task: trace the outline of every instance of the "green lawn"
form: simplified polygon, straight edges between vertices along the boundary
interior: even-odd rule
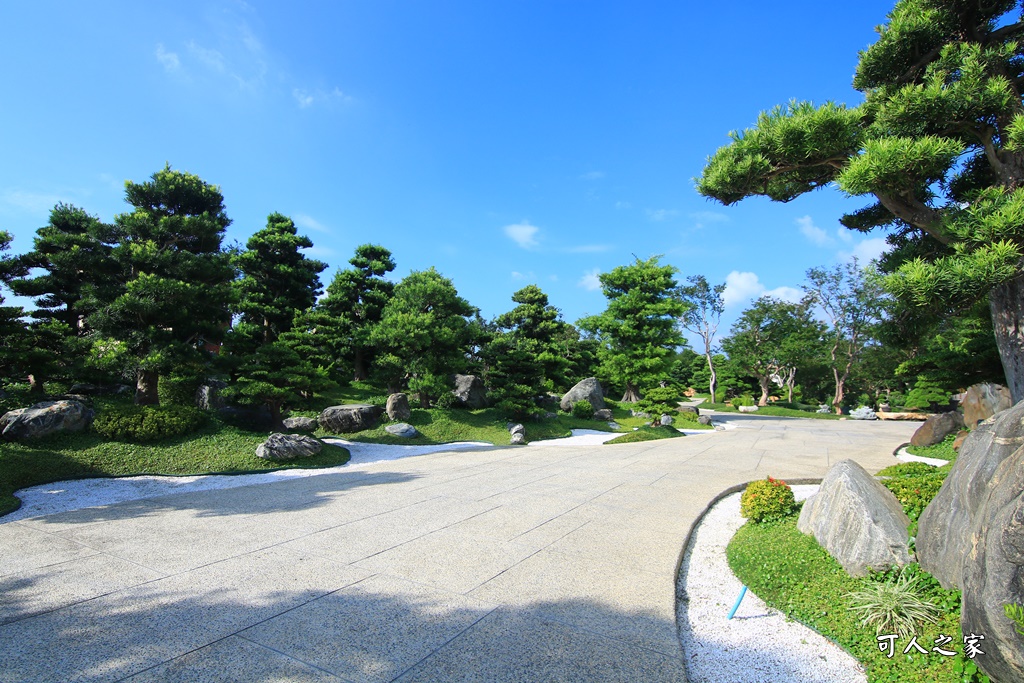
[[[794,417],[833,420],[837,420],[841,417],[832,413],[822,414],[810,411],[806,411],[789,408],[770,406],[765,406],[758,409],[755,414],[759,415],[781,417]],[[738,409],[733,406],[720,403],[709,403],[705,402],[698,407],[705,408],[719,412],[724,412],[739,413]]]
[[[917,446],[908,446],[906,450],[908,453],[919,456],[939,459],[949,461],[955,460],[957,455],[953,448],[953,443],[956,438],[956,434],[951,434],[945,438],[943,442],[930,446],[925,447]]]
[[[680,437],[686,436],[675,429],[660,427],[653,427],[645,425],[634,431],[627,432],[604,443],[609,444],[620,444]]]

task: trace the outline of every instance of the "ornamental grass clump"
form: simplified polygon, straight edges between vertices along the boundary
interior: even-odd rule
[[[847,594],[851,611],[860,617],[861,626],[875,625],[876,634],[887,634],[896,633],[902,638],[913,634],[917,625],[922,622],[936,623],[940,615],[940,608],[921,596],[919,589],[920,576],[901,571],[895,579],[884,582],[873,582],[868,588]]]
[[[754,481],[748,484],[741,497],[741,505],[740,509],[742,516],[756,523],[775,521],[782,519],[793,513],[797,508],[795,498],[791,488],[782,480],[769,477],[765,480]]]

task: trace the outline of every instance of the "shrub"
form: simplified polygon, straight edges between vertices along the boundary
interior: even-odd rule
[[[732,399],[732,405],[736,407],[745,406],[752,406],[756,404],[752,396],[747,395],[743,395]]]
[[[100,414],[94,419],[93,429],[102,436],[111,440],[137,442],[152,441],[194,432],[204,424],[206,417],[204,413],[198,409],[184,406],[168,405],[170,406],[134,406],[107,411]]]
[[[172,404],[182,406],[194,406],[196,402],[195,396],[198,387],[204,383],[203,377],[187,375],[169,375],[160,377],[158,387],[158,393],[161,404]]]
[[[914,522],[918,519],[925,508],[937,494],[947,473],[930,467],[930,472],[911,475],[897,475],[881,483],[894,494],[901,504],[909,519]]]
[[[643,398],[636,402],[633,409],[637,412],[647,413],[655,421],[663,414],[676,415],[681,396],[678,389],[670,387],[656,387],[644,392]]]
[[[1022,636],[1024,636],[1024,605],[1012,603],[1004,605],[1004,612],[1007,618],[1014,622],[1016,632]]]
[[[795,498],[791,488],[783,481],[769,476],[766,480],[755,481],[748,484],[741,497],[741,512],[742,516],[756,523],[779,520],[793,513],[796,509]]]
[[[694,424],[698,424],[698,414],[692,412],[686,411],[680,411],[674,414],[674,417],[683,422],[688,422]]]
[[[455,409],[461,407],[461,403],[452,391],[446,391],[441,393],[433,403],[434,407],[445,410]]]
[[[590,402],[586,400],[580,400],[573,403],[571,407],[571,411],[572,416],[578,419],[592,419],[594,414],[595,410]]]
[[[919,593],[919,576],[912,576],[907,572],[901,571],[895,580],[871,583],[867,588],[847,594],[851,611],[861,617],[860,624],[864,626],[875,625],[876,634],[889,633],[896,633],[902,638],[907,637],[915,632],[916,627],[920,622],[937,623],[940,612],[939,608],[933,603],[923,598]]]

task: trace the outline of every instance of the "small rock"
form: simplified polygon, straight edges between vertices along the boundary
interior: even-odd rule
[[[226,382],[219,380],[207,380],[207,382],[197,387],[195,395],[195,403],[198,408],[202,410],[218,410],[224,407],[225,403],[221,394],[222,390],[228,386]]]
[[[630,409],[630,415],[634,417],[641,417],[646,418],[651,416],[648,413],[640,411],[634,409]]]
[[[619,424],[617,422],[611,421],[609,422],[608,423],[608,427],[613,430],[617,430],[621,428]]]
[[[850,418],[856,420],[877,420],[878,418],[875,412],[870,407],[862,406],[850,412]]]
[[[305,435],[272,433],[267,440],[256,448],[256,456],[263,459],[278,461],[291,460],[299,458],[316,456],[322,449],[322,444],[318,439]]]
[[[525,435],[525,429],[524,425],[517,423],[509,424],[508,427],[510,434],[514,435],[518,433]]]
[[[711,417],[706,415],[698,416],[698,423],[702,425],[710,426],[712,424]]]
[[[311,432],[316,430],[318,426],[318,421],[316,418],[304,417],[290,417],[283,420],[283,424],[286,429],[298,431]]]
[[[742,413],[750,413],[757,412],[759,407],[755,405],[751,406],[739,406],[738,411]]]
[[[388,397],[385,410],[389,419],[395,421],[404,421],[410,419],[411,413],[408,397],[405,393],[394,393]]]
[[[612,419],[612,413],[611,409],[605,408],[601,408],[603,409],[596,410],[594,414],[594,419],[596,420],[607,421]]]
[[[960,430],[952,443],[953,451],[958,452],[962,446],[966,438],[970,433],[968,430]]]
[[[419,434],[418,430],[410,424],[402,422],[403,423],[390,424],[385,426],[385,431],[395,436],[406,438],[412,438],[418,436]]]
[[[672,417],[668,415],[662,415],[659,421],[660,426],[671,426],[674,421]]]
[[[510,443],[513,445],[523,445],[526,443],[525,434],[524,432],[512,432],[510,439]]]
[[[687,413],[692,413],[699,416],[700,414],[699,409],[694,406],[678,406],[678,412],[682,413],[686,412]]]
[[[557,413],[556,413],[548,411],[543,413],[543,419],[553,419],[557,417]]]

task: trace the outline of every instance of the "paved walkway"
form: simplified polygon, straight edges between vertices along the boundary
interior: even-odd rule
[[[662,441],[613,446],[512,448],[443,453],[355,467],[346,472],[233,489],[180,494],[0,524],[0,681],[243,681],[247,683],[287,681],[685,681],[674,616],[677,563],[688,529],[707,504],[726,487],[770,475],[788,478],[819,477],[836,461],[852,457],[872,471],[893,463],[892,448],[909,439],[917,424],[800,420],[721,415],[738,429]]]

